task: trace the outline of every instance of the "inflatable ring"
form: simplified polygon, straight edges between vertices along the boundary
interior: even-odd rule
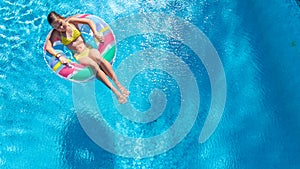
[[[90,67],[79,64],[74,58],[72,52],[57,39],[53,42],[53,47],[58,53],[62,53],[69,60],[69,64],[63,64],[55,57],[46,51],[46,41],[44,47],[44,59],[51,70],[52,70],[59,76],[65,79],[69,80],[73,82],[86,82],[90,80],[94,79],[95,76],[93,71]],[[104,43],[99,43],[93,38],[93,34],[89,26],[85,24],[79,24],[78,26],[81,33],[86,43],[92,47],[98,49],[103,58],[112,64],[114,61],[116,53],[116,44],[115,37],[112,30],[107,23],[100,18],[93,15],[86,14],[82,15],[78,15],[77,17],[82,18],[86,18],[91,20],[95,23],[97,32],[102,34],[104,38]]]

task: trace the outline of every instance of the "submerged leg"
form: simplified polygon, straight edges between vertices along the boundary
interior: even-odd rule
[[[111,78],[116,85],[124,96],[127,97],[130,93],[119,81],[110,63],[101,57],[100,52],[95,49],[91,49],[90,52],[91,55],[89,55],[92,59],[96,61],[101,68],[105,73],[107,75]]]
[[[112,91],[117,97],[119,102],[122,103],[122,104],[127,102],[126,96],[125,98],[112,84],[108,79],[105,73],[100,69],[98,65],[95,61],[88,57],[83,57],[79,59],[79,61],[80,63],[91,67],[94,71],[96,75],[97,79],[104,83],[108,88],[112,90]]]

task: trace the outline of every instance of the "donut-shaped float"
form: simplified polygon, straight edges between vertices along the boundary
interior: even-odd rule
[[[90,80],[94,79],[95,76],[93,71],[90,67],[82,65],[75,60],[72,53],[67,47],[63,45],[59,39],[56,39],[53,44],[53,48],[59,53],[63,54],[69,60],[69,64],[62,64],[59,59],[53,56],[46,51],[46,42],[44,45],[44,59],[51,70],[57,75],[63,78],[73,82],[86,82]],[[86,43],[92,47],[97,49],[101,54],[103,58],[112,64],[115,58],[116,52],[116,46],[115,37],[112,30],[106,22],[102,19],[94,15],[84,14],[83,15],[79,15],[76,17],[82,18],[86,18],[91,20],[95,23],[97,32],[103,35],[104,39],[104,43],[99,43],[93,38],[93,34],[89,26],[85,24],[79,24],[78,26],[81,33]]]

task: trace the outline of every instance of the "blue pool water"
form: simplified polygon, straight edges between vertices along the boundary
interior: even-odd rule
[[[300,79],[297,75],[300,71],[300,9],[295,0],[236,1],[214,0],[195,0],[189,1],[163,0],[135,1],[105,0],[101,1],[93,0],[63,2],[55,0],[49,1],[43,0],[19,1],[3,0],[0,4],[0,148],[0,169],[25,168],[73,169],[116,168],[208,168],[232,168],[236,169],[245,168],[300,168]],[[81,113],[74,104],[74,84],[62,79],[51,72],[43,59],[43,44],[50,27],[47,22],[47,15],[52,9],[66,16],[81,13],[89,13],[99,16],[112,26],[118,40],[118,48],[116,60],[113,66],[124,83],[134,66],[128,64],[128,59],[150,48],[157,51],[173,53],[188,67],[199,90],[188,92],[188,96],[200,95],[201,99],[196,101],[190,97],[182,101],[180,82],[173,77],[174,73],[184,71],[177,65],[160,65],[160,68],[171,66],[180,69],[167,72],[158,68],[154,62],[141,58],[141,65],[148,65],[153,68],[140,70],[128,84],[131,94],[129,104],[137,111],[143,112],[162,103],[147,100],[157,88],[166,102],[159,118],[148,123],[137,123],[125,118],[118,112],[124,108],[114,103],[114,98],[101,82],[95,82],[95,94],[98,107],[106,121],[112,129],[128,137],[135,138],[149,138],[163,133],[175,123],[180,114],[180,110],[187,101],[186,111],[198,109],[195,121],[185,121],[182,126],[192,123],[192,128],[182,140],[168,151],[144,158],[120,156],[108,151],[97,144],[88,136],[77,115]],[[128,31],[125,25],[115,24],[124,18],[135,15],[152,16],[153,12],[179,18],[197,27],[207,36],[215,48],[222,63],[226,77],[226,104],[220,123],[207,141],[199,144],[198,139],[209,111],[212,98],[210,77],[204,64],[190,47],[179,40],[181,35],[171,37],[163,34],[146,33],[128,37],[124,37]],[[136,25],[136,31],[147,32],[165,18],[152,18],[153,23],[130,21],[128,25]],[[173,141],[167,137],[159,145],[165,145]],[[128,65],[124,71],[118,71],[123,64]],[[115,149],[122,150],[123,146],[116,144]],[[176,32],[176,24],[169,32]],[[187,81],[183,84],[188,85],[192,81]],[[188,32],[182,35],[194,33]],[[113,142],[119,140],[107,140]]]

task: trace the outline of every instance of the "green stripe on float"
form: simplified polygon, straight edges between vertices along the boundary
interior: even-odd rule
[[[115,51],[116,49],[115,45],[111,47],[107,52],[103,54],[103,58],[109,62],[111,62],[113,59],[115,55]]]
[[[70,79],[77,81],[84,81],[90,79],[94,74],[93,70],[91,68],[87,67],[83,69],[74,74]]]

